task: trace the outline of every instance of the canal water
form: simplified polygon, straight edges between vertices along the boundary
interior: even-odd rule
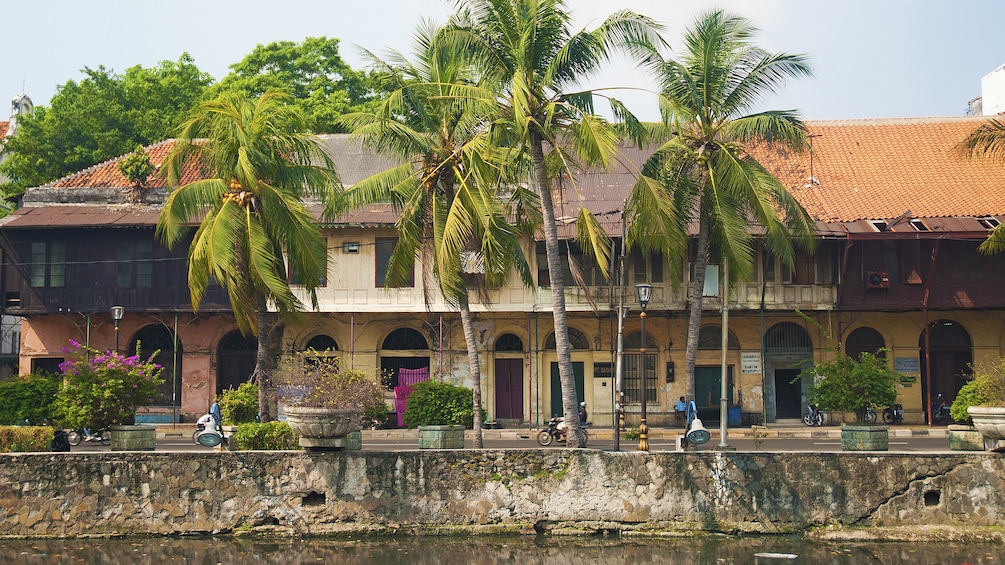
[[[1004,563],[1005,547],[1000,545],[969,543],[820,543],[794,537],[771,536],[674,538],[516,537],[397,537],[284,539],[230,536],[215,538],[153,538],[54,540],[0,540],[0,564],[70,564],[232,564],[250,562],[265,565],[324,563],[354,565],[417,564],[440,565],[482,565],[705,564],[714,565],[747,564],[894,564],[983,565]]]

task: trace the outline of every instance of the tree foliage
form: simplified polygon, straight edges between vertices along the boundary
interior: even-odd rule
[[[323,37],[308,37],[302,42],[282,41],[256,46],[252,52],[239,62],[230,66],[232,72],[212,88],[212,98],[223,92],[239,92],[250,97],[257,97],[270,90],[277,90],[289,94],[306,117],[309,130],[317,133],[342,132],[336,121],[337,117],[348,112],[363,110],[373,97],[375,82],[367,73],[353,70],[339,55],[339,39]]]
[[[58,88],[48,107],[36,107],[33,113],[19,118],[17,135],[7,141],[5,148],[8,157],[0,166],[0,170],[11,180],[2,187],[5,195],[15,195],[29,187],[38,186],[131,151],[138,145],[148,145],[170,137],[188,114],[201,100],[212,78],[198,69],[189,55],[183,54],[177,62],[164,61],[151,68],[133,66],[121,75],[103,67],[82,69],[87,78],[79,81],[70,80]]]

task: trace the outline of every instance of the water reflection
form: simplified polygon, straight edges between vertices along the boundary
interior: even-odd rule
[[[474,563],[489,565],[518,563],[522,565],[613,564],[788,564],[805,563],[860,564],[864,563],[961,564],[1001,564],[1002,546],[973,544],[861,543],[825,544],[784,537],[753,537],[735,538],[715,537],[660,539],[641,538],[483,537],[403,537],[352,539],[322,539],[282,540],[245,537],[203,538],[154,538],[95,540],[0,540],[0,564],[109,563],[161,564],[166,563],[226,564],[253,561],[262,564],[308,563],[456,565]]]

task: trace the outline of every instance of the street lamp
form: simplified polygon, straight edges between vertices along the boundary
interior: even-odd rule
[[[640,316],[641,324],[641,337],[640,354],[641,358],[640,369],[641,393],[641,413],[639,431],[639,440],[638,451],[649,451],[646,400],[647,395],[646,380],[647,365],[646,352],[646,345],[647,341],[645,324],[646,320],[646,308],[651,298],[652,292],[652,286],[648,284],[638,284],[635,286],[636,296],[641,308]]]
[[[120,323],[124,315],[124,306],[111,306],[111,314],[114,322],[115,332],[115,352],[118,353],[119,349],[119,333]]]

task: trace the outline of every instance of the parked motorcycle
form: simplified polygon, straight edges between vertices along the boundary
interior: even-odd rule
[[[938,393],[935,399],[932,403],[932,423],[935,425],[945,425],[950,423],[953,421],[950,413],[950,408],[944,399],[943,394]]]
[[[823,426],[824,415],[816,404],[810,404],[806,413],[804,413],[802,420],[805,425],[810,426]]]
[[[77,446],[83,441],[98,441],[101,445],[106,446],[110,444],[110,434],[108,430],[103,430],[89,435],[85,430],[81,429],[82,430],[71,430],[67,432],[67,440],[70,446]]]
[[[565,428],[559,428],[559,423],[563,421],[563,417],[552,417],[537,435],[537,442],[542,446],[548,446],[554,441],[565,443],[567,441]],[[589,435],[586,428],[590,426],[591,422],[582,422],[581,427],[584,437],[581,447],[585,447],[588,441]]]
[[[898,403],[884,409],[883,414],[883,419],[886,424],[901,424],[903,420],[903,409],[902,405]]]

